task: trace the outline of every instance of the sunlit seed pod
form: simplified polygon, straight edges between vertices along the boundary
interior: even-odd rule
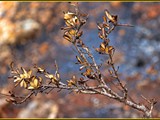
[[[78,62],[81,63],[82,63],[81,58],[80,60],[79,56],[76,56]]]
[[[64,35],[70,36],[68,30],[64,32]]]
[[[108,47],[106,47],[105,52],[107,54],[109,54],[109,50]]]
[[[85,69],[85,66],[81,66],[79,69],[81,71],[84,67]]]
[[[98,30],[101,30],[101,27],[98,25],[97,24]]]
[[[106,8],[105,13],[106,15],[109,20],[113,20],[112,16]]]
[[[14,79],[14,82],[18,82],[22,80],[21,78],[17,77],[18,78]]]
[[[33,82],[35,87],[37,87],[39,82],[37,78],[36,79],[35,78]]]
[[[27,73],[27,78],[30,78],[32,73],[32,71],[30,69]]]
[[[25,73],[26,73],[26,71],[22,66],[21,68],[22,72]]]
[[[30,89],[35,89],[39,88],[41,83],[42,79],[41,77],[37,77],[33,76],[32,78],[32,82],[31,80],[30,85],[27,89],[32,90]]]
[[[69,88],[70,87],[73,85],[73,81],[71,80],[67,80],[67,84]]]
[[[20,84],[20,86],[26,88],[27,86],[27,84],[23,79]]]
[[[107,46],[105,50],[105,53],[108,54],[112,54],[112,50],[114,49],[113,46]]]
[[[36,88],[33,83],[30,83],[30,86],[26,89],[31,90],[36,89]]]
[[[31,90],[36,89],[32,86],[30,86],[26,89]]]
[[[103,16],[103,19],[106,24],[107,22],[106,16]]]
[[[98,30],[101,30],[102,28],[102,24],[101,23],[97,23]]]
[[[75,13],[69,12],[65,13],[64,14],[64,18],[65,20],[72,19],[75,15]]]
[[[89,68],[88,67],[84,73],[82,73],[82,75],[87,76],[91,75],[92,70]]]
[[[23,74],[25,79],[28,78],[28,74]]]
[[[45,71],[45,70],[39,67],[37,67],[37,72],[42,73],[46,72]]]
[[[80,22],[78,18],[77,17],[76,15],[73,19],[72,17],[72,20],[74,24],[74,27],[76,25],[80,25]]]
[[[57,78],[53,75],[51,74],[47,74],[44,76],[50,79],[55,79]]]
[[[90,75],[92,71],[89,67],[86,71],[86,74],[89,75]]]
[[[53,78],[51,79],[53,83],[57,83],[58,82],[57,78]]]
[[[103,39],[104,38],[100,32],[98,34],[99,38]]]
[[[72,37],[69,35],[64,35],[64,37],[63,35],[64,39],[69,40],[67,41],[72,42]]]
[[[100,48],[103,52],[105,49],[106,48],[104,43],[103,42],[100,44]]]
[[[68,27],[74,26],[73,22],[69,20],[66,20],[65,23]]]
[[[117,20],[118,16],[116,15],[111,15],[108,10],[105,10],[105,13],[110,22],[114,23],[112,24],[117,24]]]
[[[71,29],[67,32],[69,32],[69,34],[74,36],[76,34],[76,30],[72,29]]]
[[[28,78],[28,74],[26,70],[25,69],[21,67],[21,69],[23,72],[23,76],[24,78]]]
[[[20,74],[20,78],[22,79],[26,77],[25,76],[24,74]]]
[[[13,79],[17,79],[19,77],[17,76],[13,76]]]

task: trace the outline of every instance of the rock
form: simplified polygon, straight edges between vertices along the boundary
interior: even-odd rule
[[[39,23],[32,19],[27,19],[23,21],[21,21],[16,23],[16,28],[17,38],[17,42],[21,42],[19,43],[25,42],[25,40],[31,39],[35,38],[38,34],[39,30],[40,32],[40,28],[41,28]]]
[[[41,28],[40,24],[34,20],[32,19],[28,19],[21,21],[17,21],[14,23],[9,20],[4,18],[5,19],[0,20],[0,28],[4,28],[0,30],[0,45],[9,44],[22,43],[26,41],[27,40],[35,38],[38,34]]]
[[[46,102],[35,100],[31,102],[26,106],[27,107],[21,110],[23,111],[20,111],[17,117],[20,118],[56,118],[56,117],[58,113],[58,105],[53,101],[48,101]]]

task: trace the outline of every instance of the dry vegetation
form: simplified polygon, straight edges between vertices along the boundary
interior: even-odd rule
[[[63,73],[60,72],[61,66],[60,68],[58,62],[55,57],[55,59],[53,68],[55,69],[50,71],[47,68],[39,66],[38,64],[34,64],[33,66],[25,68],[26,67],[16,67],[14,62],[11,62],[10,67],[11,74],[8,78],[12,81],[11,85],[12,89],[10,89],[8,93],[0,93],[5,96],[6,100],[9,104],[9,106],[13,104],[19,105],[20,104],[25,104],[29,102],[32,102],[32,98],[36,99],[37,98],[32,96],[46,96],[50,94],[57,96],[67,90],[67,94],[73,94],[75,97],[84,95],[82,96],[92,95],[98,98],[108,99],[113,100],[117,103],[122,103],[123,109],[127,111],[131,108],[138,110],[139,116],[143,117],[148,118],[152,117],[154,107],[157,102],[156,98],[150,97],[150,98],[140,95],[141,102],[136,100],[137,96],[134,94],[130,94],[130,88],[127,84],[127,80],[122,80],[119,71],[119,67],[115,63],[117,52],[116,46],[111,45],[111,41],[115,41],[112,39],[110,39],[110,34],[114,32],[116,28],[120,29],[126,27],[131,29],[135,26],[128,24],[121,24],[120,22],[119,15],[114,15],[110,13],[107,9],[104,10],[104,14],[101,20],[103,22],[96,23],[97,25],[98,35],[100,43],[95,50],[97,54],[101,57],[106,58],[105,62],[101,64],[97,63],[90,46],[87,46],[83,37],[86,34],[82,27],[89,23],[87,23],[90,16],[83,9],[79,7],[78,3],[70,3],[70,7],[74,9],[70,11],[64,11],[63,18],[66,26],[61,27],[62,35],[66,42],[67,40],[69,45],[73,46],[75,53],[74,59],[76,59],[75,66],[78,66],[80,76],[73,72],[73,73],[70,79],[62,80]],[[25,44],[26,40],[33,38],[38,35],[41,28],[35,21],[32,21],[34,27],[33,27],[32,31],[27,32],[22,30],[24,36],[21,36],[20,32],[16,30],[17,38],[11,36],[10,35],[8,39],[12,37],[11,42],[4,44],[11,44],[13,41],[15,45],[16,44],[15,40],[21,41],[21,44]],[[43,56],[47,51],[48,47],[48,43],[44,43],[39,49],[40,52]],[[45,25],[52,16],[50,11],[45,13],[47,13],[48,18],[44,18],[39,21]],[[147,71],[148,74],[154,74],[154,66],[151,66]],[[16,27],[22,26],[23,24],[27,24],[28,21],[24,21],[16,24]],[[70,104],[66,109],[72,114],[74,114],[74,109],[73,111]],[[68,99],[74,102],[80,103],[82,102],[72,97]],[[52,22],[48,25],[46,30],[50,31],[52,28]],[[49,112],[54,111],[58,111],[56,104],[55,108],[51,108]],[[123,36],[126,33],[122,30],[118,33]],[[61,101],[60,103],[58,100],[60,106],[64,107],[66,105]],[[26,34],[29,34],[34,33],[28,38]],[[87,103],[86,106],[91,107],[90,103]],[[128,78],[128,80],[135,79],[132,77]],[[120,4],[113,4],[114,7]],[[34,3],[34,8],[38,7]],[[155,69],[155,74],[159,73]],[[50,116],[54,117],[56,116],[51,114]],[[44,102],[44,110],[46,106]],[[49,97],[48,100],[53,99]],[[0,112],[3,113],[1,109]],[[19,91],[23,91],[20,93]],[[103,12],[103,10],[100,11]]]

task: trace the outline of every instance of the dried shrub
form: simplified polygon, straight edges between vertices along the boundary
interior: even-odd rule
[[[55,73],[53,74],[49,72],[44,68],[42,68],[36,65],[34,66],[34,70],[27,70],[23,67],[19,68],[14,68],[14,63],[12,62],[10,66],[12,75],[11,77],[14,81],[14,89],[9,92],[7,101],[16,104],[20,104],[26,102],[31,96],[35,96],[39,93],[45,93],[47,94],[56,89],[59,93],[62,90],[67,90],[71,92],[77,93],[88,94],[97,94],[102,95],[120,102],[130,107],[142,112],[144,116],[148,118],[152,116],[153,107],[156,103],[156,99],[152,99],[148,100],[143,95],[142,98],[148,102],[148,106],[142,103],[135,102],[128,94],[127,86],[121,82],[118,72],[119,67],[116,68],[113,59],[114,54],[116,50],[115,46],[110,45],[110,41],[109,36],[111,32],[113,32],[116,27],[133,27],[132,25],[126,24],[120,24],[118,19],[118,15],[112,15],[107,9],[104,11],[103,22],[97,23],[97,27],[99,31],[98,35],[102,42],[100,44],[98,48],[94,48],[96,52],[102,55],[108,56],[107,63],[109,67],[108,70],[110,76],[116,81],[115,88],[118,87],[118,91],[116,91],[110,87],[103,77],[101,70],[101,65],[97,64],[93,55],[90,49],[83,41],[81,37],[84,34],[81,28],[85,25],[89,16],[88,14],[82,12],[79,8],[77,3],[71,3],[72,7],[73,5],[76,11],[70,11],[64,12],[64,16],[65,26],[60,29],[64,31],[63,36],[65,40],[69,41],[74,47],[78,54],[74,57],[78,60],[75,64],[79,65],[79,70],[82,76],[79,78],[74,75],[68,80],[66,82],[62,82],[59,70],[58,65],[55,60],[54,68],[55,66]],[[18,86],[27,91],[27,95],[20,96],[15,94],[14,91]],[[90,84],[90,81],[92,81],[96,84]]]

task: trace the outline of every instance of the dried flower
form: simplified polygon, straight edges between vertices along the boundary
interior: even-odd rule
[[[71,76],[73,77],[69,80],[67,80],[68,86],[69,87],[73,86],[77,86],[77,80],[75,76]]]
[[[50,79],[53,83],[57,83],[59,81],[57,79],[54,75],[47,73],[46,72],[45,77]]]
[[[28,88],[29,90],[36,89],[38,89],[41,85],[42,79],[43,78],[34,76],[31,78],[30,85]]]
[[[12,72],[16,75],[13,76],[14,80],[15,84],[16,83],[15,85],[16,87],[19,83],[21,88],[22,87],[27,88],[28,81],[31,77],[32,72],[30,69],[28,72],[23,68],[21,66],[21,69],[23,73],[20,73],[19,70]],[[17,71],[18,71],[18,72],[17,73]]]

